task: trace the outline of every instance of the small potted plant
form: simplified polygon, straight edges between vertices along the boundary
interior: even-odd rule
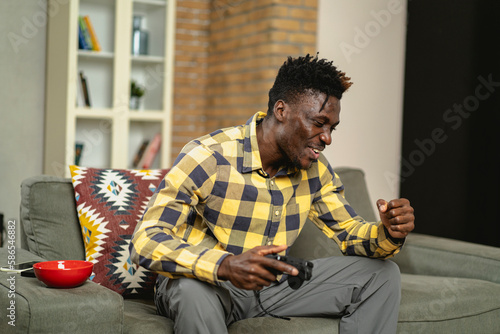
[[[137,83],[135,80],[131,80],[130,99],[130,106],[129,106],[131,110],[137,110],[141,109],[142,97],[145,93],[145,88]]]

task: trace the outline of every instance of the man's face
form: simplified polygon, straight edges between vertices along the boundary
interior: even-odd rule
[[[310,167],[312,163],[319,158],[319,154],[326,146],[331,144],[332,140],[331,133],[339,123],[340,105],[340,101],[336,98],[332,96],[327,97],[324,93],[304,94],[295,104],[288,104],[282,101],[283,115],[284,115],[283,122],[282,135],[279,144],[284,156],[288,158],[288,164],[301,169],[306,169]]]

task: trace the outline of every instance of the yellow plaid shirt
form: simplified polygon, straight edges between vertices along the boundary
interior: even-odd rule
[[[306,170],[290,170],[283,168],[272,178],[268,177],[262,169],[256,134],[256,125],[266,114],[258,112],[244,125],[221,130],[192,141],[184,147],[171,170],[165,177],[152,197],[143,217],[136,228],[130,247],[132,261],[142,266],[169,277],[193,277],[213,283],[218,283],[217,270],[222,260],[229,254],[239,254],[260,245],[293,245],[307,219],[311,220],[329,237],[336,241],[344,254],[383,258],[391,256],[398,252],[401,245],[392,241],[381,223],[371,224],[366,222],[354,212],[343,196],[343,185],[323,155]]]

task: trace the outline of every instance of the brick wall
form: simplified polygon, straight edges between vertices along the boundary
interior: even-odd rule
[[[176,33],[174,83],[173,130],[172,146],[173,162],[183,146],[190,140],[206,133],[205,128],[206,94],[208,50],[209,40],[208,36],[210,19],[210,0],[178,0],[176,12]]]
[[[223,127],[241,124],[257,111],[267,109],[267,95],[278,69],[287,57],[316,53],[317,7],[317,0],[177,0],[177,23],[175,68],[173,154],[176,156],[181,147],[190,139]]]

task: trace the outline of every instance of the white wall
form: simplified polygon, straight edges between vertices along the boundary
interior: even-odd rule
[[[46,21],[46,0],[0,0],[0,158],[0,210],[5,216],[5,225],[9,219],[14,219],[19,224],[20,182],[27,177],[42,174],[44,106],[45,68]],[[16,228],[19,236],[18,224]]]
[[[406,0],[319,0],[318,39],[319,56],[330,60],[350,77],[354,84],[343,97],[341,103],[341,123],[333,135],[333,143],[324,153],[333,166],[352,166],[361,168],[365,171],[371,198],[375,209],[375,202],[378,198],[391,199],[399,197],[399,184],[395,178],[399,173],[399,166],[401,145],[405,43],[406,35]]]

